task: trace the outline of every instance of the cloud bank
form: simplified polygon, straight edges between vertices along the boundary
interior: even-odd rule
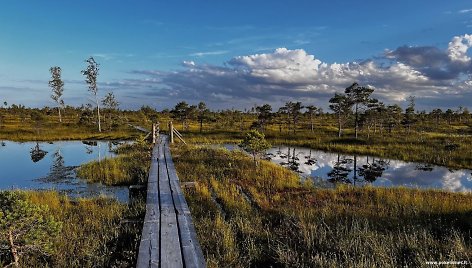
[[[183,100],[194,102],[203,100],[215,108],[247,108],[256,104],[269,103],[277,106],[289,100],[299,100],[304,102],[326,107],[326,102],[335,92],[339,92],[354,82],[375,88],[375,96],[387,103],[401,103],[410,95],[416,95],[420,108],[468,106],[465,99],[472,97],[471,90],[470,77],[472,73],[472,60],[468,53],[472,45],[472,35],[454,36],[446,49],[430,46],[404,46],[389,50],[379,57],[365,60],[361,62],[327,63],[301,49],[292,50],[278,47],[273,53],[258,54],[234,57],[221,66],[201,64],[191,61],[183,61],[181,70],[170,72],[151,70],[136,70],[131,72],[139,77],[122,81],[116,85],[134,89],[149,97],[155,97],[164,102],[169,101],[171,107],[176,101]]]

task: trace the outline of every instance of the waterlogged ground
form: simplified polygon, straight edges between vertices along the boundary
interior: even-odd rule
[[[123,202],[128,202],[128,191],[127,187],[111,187],[100,184],[91,184],[77,178],[75,170],[80,165],[90,161],[114,156],[113,150],[118,144],[117,142],[99,141],[68,141],[46,142],[24,142],[24,143],[5,141],[0,141],[0,189],[54,189],[65,192],[71,196],[91,197],[92,196],[104,195],[114,197]]]
[[[360,185],[371,184],[374,186],[381,186],[385,187],[400,186],[429,189],[441,189],[456,192],[472,192],[472,170],[456,170],[428,164],[408,162],[401,161],[368,156],[357,156],[334,153],[329,153],[321,151],[298,147],[277,146],[267,150],[266,159],[291,169],[299,173],[304,177],[311,177],[319,183],[323,183],[329,186],[329,182],[339,182]],[[238,149],[237,145],[227,144],[224,147],[230,150]]]

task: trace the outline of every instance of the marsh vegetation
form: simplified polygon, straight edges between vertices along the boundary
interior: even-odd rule
[[[34,109],[16,105],[12,105],[7,108],[0,108],[0,140],[21,141],[46,141],[69,140],[121,140],[134,139],[138,138],[141,133],[131,125],[138,125],[149,128],[152,123],[149,118],[152,118],[151,111],[144,107],[141,111],[121,111],[107,108],[101,110],[104,117],[102,124],[102,132],[98,132],[96,128],[96,116],[90,106],[85,106],[77,107],[65,106],[62,110],[61,123],[57,114],[57,109],[46,107],[40,109],[34,108]]]
[[[79,166],[93,160],[105,159],[111,159],[117,155],[113,151],[124,142],[114,141],[66,141],[44,142],[18,142],[4,141],[0,149],[1,168],[0,179],[1,183],[0,190],[17,189],[43,190],[52,189],[66,194],[71,197],[91,197],[100,195],[104,195],[116,198],[122,202],[127,202],[128,198],[128,191],[127,187],[119,186],[109,186],[99,183],[93,183],[82,180],[78,177],[76,172]]]
[[[472,119],[467,109],[420,111],[415,109],[414,97],[410,99],[404,111],[399,105],[381,103],[370,97],[373,90],[353,84],[342,94],[336,94],[329,102],[331,113],[314,106],[290,101],[275,112],[268,103],[241,111],[236,110],[210,111],[203,102],[195,106],[180,101],[173,109],[157,111],[147,106],[135,111],[118,110],[118,102],[110,95],[99,112],[100,101],[95,97],[95,106],[69,107],[57,99],[58,108],[33,109],[12,105],[0,108],[0,138],[9,140],[126,139],[139,140],[116,149],[117,157],[100,159],[81,166],[77,174],[89,183],[112,185],[145,184],[149,167],[150,148],[134,125],[150,129],[153,122],[161,121],[161,131],[167,131],[166,123],[173,120],[188,143],[201,144],[228,143],[240,144],[253,155],[219,149],[179,145],[173,148],[174,161],[181,181],[196,183],[184,189],[201,244],[209,267],[285,267],[339,266],[352,267],[381,267],[420,266],[430,260],[471,260],[472,198],[471,193],[455,193],[438,190],[424,190],[401,188],[352,187],[337,179],[334,190],[314,186],[310,180],[300,180],[298,174],[267,161],[258,160],[269,144],[301,147],[354,155],[364,155],[444,166],[448,168],[472,169]],[[139,223],[132,223],[130,229],[119,222],[125,218],[142,219],[142,204],[132,203],[130,207],[102,197],[73,200],[53,192],[14,192],[23,201],[39,207],[32,216],[50,218],[54,228],[44,229],[51,233],[46,252],[32,252],[19,259],[24,265],[43,266],[126,266],[133,265],[140,228]],[[31,152],[33,162],[47,155],[41,148],[32,147]],[[9,245],[0,260],[5,264],[15,261]],[[340,179],[340,173],[333,172],[333,178]],[[84,218],[87,223],[79,222],[79,216]],[[339,171],[345,172],[339,163]]]
[[[179,177],[183,182],[196,182],[196,187],[184,190],[209,267],[289,266],[294,267],[383,267],[420,266],[429,260],[453,259],[470,261],[472,257],[472,238],[470,233],[472,220],[472,195],[429,190],[429,191],[402,188],[383,188],[338,186],[335,190],[315,188],[309,181],[301,182],[296,174],[284,168],[266,161],[255,167],[251,158],[243,153],[202,147],[174,147],[173,153]]]
[[[122,145],[116,149],[117,156],[93,161],[84,164],[79,167],[77,171],[77,176],[91,183],[100,183],[111,186],[128,185],[145,184],[147,180],[150,163],[150,159],[151,155],[150,151],[151,147],[143,138],[139,138],[136,142]]]
[[[7,142],[3,150],[10,150],[14,147],[26,148],[29,144],[33,144],[30,154],[18,155],[18,151],[13,153],[33,164],[35,170],[37,164],[46,164],[46,177],[31,181],[25,180],[24,188],[43,188],[55,184],[55,190],[20,191],[14,190],[0,192],[1,213],[0,211],[0,242],[2,246],[0,254],[0,263],[6,265],[10,263],[25,267],[129,267],[134,265],[139,242],[144,214],[144,200],[138,197],[128,200],[128,189],[124,198],[114,191],[115,187],[101,186],[113,192],[113,198],[102,196],[96,192],[88,192],[78,186],[83,186],[75,176],[76,166],[66,166],[65,159],[69,163],[78,163],[90,156],[94,161],[79,168],[78,173],[86,178],[86,190],[91,185],[129,185],[135,182],[142,182],[147,175],[149,162],[149,146],[141,138],[141,142],[126,143],[113,147],[106,146],[107,142],[60,142],[44,144],[36,143],[19,144]],[[102,150],[112,150],[118,155],[115,161],[112,153],[105,154]],[[99,177],[87,178],[88,172],[97,172]],[[43,160],[49,155],[53,160]],[[48,161],[52,163],[48,171],[48,166]],[[117,162],[117,166],[108,164]],[[120,168],[115,172],[114,167]],[[102,188],[90,187],[97,190]],[[106,177],[110,180],[101,180]],[[64,195],[58,192],[65,191]],[[29,176],[40,175],[36,173]],[[10,237],[16,241],[11,242]],[[78,151],[83,151],[81,155]]]
[[[115,200],[102,197],[87,199],[72,199],[53,191],[1,191],[0,200],[2,207],[0,225],[1,242],[0,261],[3,265],[16,262],[22,267],[128,267],[133,265],[135,261],[135,252],[138,244],[141,225],[139,222],[134,224],[122,223],[122,219],[139,217],[143,212],[142,203],[134,203],[131,207]],[[9,240],[9,234],[13,236],[13,240]]]

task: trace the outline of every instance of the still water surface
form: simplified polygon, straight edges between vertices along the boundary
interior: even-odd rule
[[[89,197],[103,195],[113,197],[123,202],[128,202],[128,191],[127,187],[112,187],[95,183],[91,184],[77,178],[76,175],[76,168],[80,165],[89,161],[115,156],[112,151],[118,144],[118,142],[98,141],[68,141],[46,142],[27,142],[21,143],[8,141],[0,142],[0,189],[53,189],[64,192],[73,197]]]
[[[331,153],[299,147],[276,146],[268,150],[266,155],[266,159],[286,167],[299,173],[304,177],[310,177],[316,182],[328,186],[335,182],[362,185],[370,184],[374,186],[390,187],[397,186],[402,186],[414,188],[435,189],[439,189],[456,192],[472,192],[472,170],[462,169],[451,169],[444,167],[421,163],[408,162],[369,156],[359,156]],[[234,145],[228,144],[224,146],[230,150],[239,149]]]

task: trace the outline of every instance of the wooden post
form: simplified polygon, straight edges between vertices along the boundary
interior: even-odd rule
[[[156,142],[156,125],[157,124],[153,123],[152,128],[152,143],[155,144]]]
[[[157,124],[156,129],[157,127],[156,132],[156,143],[159,138],[160,128],[160,123],[158,122],[157,121],[156,126]]]
[[[174,133],[173,124],[171,120],[169,123],[170,139],[170,141],[173,145],[174,141]]]

